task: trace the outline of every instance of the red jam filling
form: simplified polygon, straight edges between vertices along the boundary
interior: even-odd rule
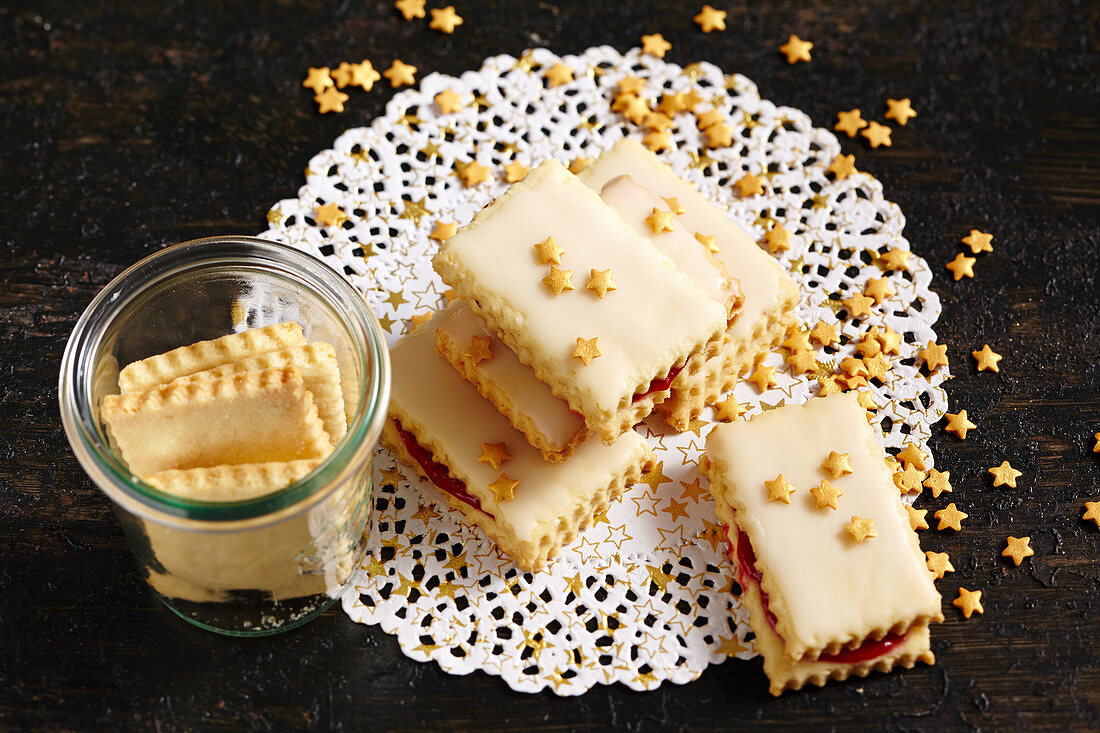
[[[776,623],[777,619],[770,609],[768,596],[760,587],[761,574],[757,568],[755,554],[747,535],[739,529],[737,543],[735,549],[730,538],[730,528],[725,526],[728,550],[727,555],[730,561],[736,564],[738,573],[738,580],[742,587],[756,586],[759,592],[766,619],[777,636]],[[905,641],[906,635],[891,633],[878,640],[868,640],[856,648],[843,650],[834,654],[823,654],[818,657],[818,661],[833,663],[852,664],[877,658],[886,654]]]
[[[632,399],[632,403],[636,403],[647,396],[656,392],[668,390],[672,382],[685,366],[682,365],[671,369],[666,377],[662,378],[657,378],[652,380],[647,391],[635,394]]]
[[[465,484],[461,481],[451,476],[446,466],[434,461],[430,452],[420,445],[414,436],[408,432],[395,420],[394,424],[407,451],[417,462],[426,475],[437,488],[493,518],[493,515],[483,510],[479,498],[467,492]]]

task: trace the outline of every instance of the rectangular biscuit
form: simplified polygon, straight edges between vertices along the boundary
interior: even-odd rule
[[[162,492],[191,500],[213,502],[228,502],[255,499],[282,489],[307,475],[321,463],[320,458],[277,462],[238,464],[226,464],[209,467],[166,470],[145,478],[146,482]]]
[[[335,445],[346,434],[347,424],[341,380],[335,349],[332,345],[324,342],[313,342],[301,346],[273,351],[242,359],[211,369],[179,378],[174,382],[193,381],[222,377],[247,371],[259,371],[275,368],[296,368],[301,374],[305,388],[311,393],[326,432]]]
[[[631,429],[610,446],[594,439],[585,440],[565,462],[550,463],[467,381],[435,352],[434,330],[451,314],[444,312],[435,315],[425,328],[401,339],[390,351],[393,377],[389,416],[381,440],[402,461],[430,479],[444,492],[450,505],[458,509],[480,527],[525,572],[539,570],[576,536],[655,460],[642,437]]]
[[[567,403],[553,395],[548,385],[538,380],[531,369],[522,364],[511,350],[492,334],[480,318],[464,302],[458,301],[445,309],[452,317],[442,319],[440,326],[435,329],[436,350],[509,420],[548,461],[559,462],[566,459],[590,434],[581,416],[571,410]],[[482,352],[478,350],[475,340],[488,345]]]
[[[611,441],[645,417],[668,393],[668,384],[676,374],[716,354],[726,325],[726,308],[703,292],[651,243],[631,230],[613,210],[558,162],[549,159],[480,212],[469,225],[442,245],[432,262],[437,271],[478,313],[505,344],[606,441]],[[606,273],[614,289],[602,290],[599,273]]]
[[[263,353],[301,345],[305,343],[302,327],[295,322],[284,322],[228,335],[212,340],[202,341],[128,364],[119,374],[119,388],[122,393],[143,391],[170,382],[175,379]]]
[[[739,376],[782,340],[798,296],[798,287],[781,266],[719,208],[650,151],[633,139],[625,138],[581,172],[580,179],[595,190],[602,190],[607,183],[620,176],[629,176],[632,182],[647,189],[656,197],[676,199],[685,212],[674,218],[692,233],[714,238],[715,256],[725,267],[729,275],[739,283],[743,299],[734,319],[729,325],[721,351],[702,369],[703,387],[683,389],[676,392],[658,408],[675,428],[682,429],[708,405],[735,385]]]
[[[118,444],[121,455],[136,476],[145,477],[168,470],[207,467],[223,464],[260,463],[325,457],[333,448],[320,420],[311,395],[304,387],[300,371],[292,368],[248,372],[207,380],[164,385],[144,391],[104,397],[101,414]]]
[[[879,446],[855,394],[846,392],[763,413],[755,418],[717,426],[707,438],[705,466],[719,518],[727,525],[740,581],[774,695],[810,682],[815,684],[934,659],[929,649],[928,625],[942,620],[940,598]],[[853,534],[857,520],[870,520],[874,534],[859,541]]]

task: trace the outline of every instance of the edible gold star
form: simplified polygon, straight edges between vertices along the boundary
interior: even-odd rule
[[[827,472],[834,480],[844,475],[854,473],[850,463],[850,454],[846,453],[841,454],[835,451],[830,451],[829,455],[821,465],[821,468]]]
[[[514,183],[523,179],[529,171],[530,168],[517,161],[513,161],[504,167],[506,183]]]
[[[697,15],[693,17],[694,22],[700,26],[702,32],[707,33],[717,30],[726,30],[725,19],[727,15],[726,11],[718,10],[710,6],[705,4]]]
[[[677,93],[665,93],[662,97],[658,105],[659,111],[671,118],[680,112],[685,111],[687,107],[686,96],[682,91]]]
[[[992,234],[982,232],[973,228],[966,237],[962,238],[962,242],[968,246],[973,254],[977,254],[983,252],[992,252],[993,250],[991,243],[992,239]]]
[[[942,553],[931,551],[926,551],[926,566],[933,574],[936,579],[940,579],[948,572],[954,572],[954,568],[950,562],[948,553]]]
[[[373,67],[372,63],[368,60],[364,60],[357,64],[351,64],[351,74],[349,82],[349,86],[358,86],[365,91],[370,91],[375,83],[382,77]]]
[[[1008,486],[1012,488],[1017,488],[1017,483],[1016,479],[1023,475],[1021,472],[1013,468],[1008,461],[1004,461],[999,466],[988,469],[989,473],[994,476],[993,487]]]
[[[564,253],[564,249],[556,244],[552,236],[548,236],[544,241],[535,244],[534,248],[538,258],[539,264],[550,264],[561,265],[560,255]]]
[[[670,212],[675,215],[680,215],[684,214],[686,210],[676,197],[662,197],[668,207]]]
[[[922,349],[918,352],[919,357],[923,360],[930,374],[939,366],[947,366],[949,362],[946,355],[946,346],[936,344],[935,342],[929,341],[926,347]]]
[[[954,606],[960,609],[965,618],[970,618],[973,613],[984,614],[984,609],[981,602],[982,595],[982,591],[970,591],[962,587],[958,590],[959,596],[952,602]]]
[[[432,17],[429,23],[429,29],[438,30],[446,34],[452,34],[456,27],[463,24],[463,19],[457,15],[454,6],[447,6],[441,9],[433,9],[430,11]]]
[[[598,337],[590,339],[586,339],[579,337],[576,340],[576,346],[572,354],[572,356],[581,360],[586,366],[590,364],[592,360],[602,355],[602,351],[598,348]]]
[[[910,118],[917,116],[917,113],[912,109],[910,99],[904,98],[900,100],[890,99],[886,100],[888,108],[883,117],[895,120],[899,126],[905,126]]]
[[[612,291],[617,289],[611,279],[611,269],[601,271],[594,268],[590,272],[590,278],[586,285],[586,289],[595,292],[600,299],[604,297],[608,291]]]
[[[731,422],[741,417],[748,409],[738,403],[734,396],[732,395],[724,400],[714,404],[715,420],[722,422]]]
[[[969,430],[976,429],[977,426],[968,419],[966,410],[960,410],[957,414],[948,413],[944,414],[948,418],[948,422],[944,430],[948,432],[953,432],[961,439],[965,440]]]
[[[860,359],[852,357],[846,357],[839,363],[839,369],[845,372],[849,377],[856,376],[867,376],[867,371],[864,362]]]
[[[870,357],[864,358],[864,364],[866,368],[868,379],[876,379],[881,382],[885,382],[887,373],[892,369],[892,363],[880,354]]]
[[[849,155],[839,154],[831,163],[827,171],[833,173],[837,181],[845,179],[850,175],[857,172],[854,161],[854,155],[850,154]]]
[[[499,470],[502,464],[512,458],[506,449],[506,444],[502,442],[494,443],[482,442],[482,453],[477,461],[489,464],[495,469]]]
[[[471,187],[488,180],[490,171],[488,167],[482,165],[475,160],[461,166],[456,160],[455,167],[459,172],[459,177],[462,181],[465,187]]]
[[[481,362],[492,358],[493,356],[491,349],[491,338],[487,336],[481,336],[473,335],[465,352],[465,357],[474,367],[478,366]]]
[[[515,496],[515,490],[519,482],[502,473],[495,481],[489,484],[487,488],[489,488],[498,502],[512,501]]]
[[[654,234],[658,234],[668,231],[672,231],[671,221],[672,219],[672,213],[668,211],[664,211],[654,207],[649,216],[645,218],[645,222],[649,225]]]
[[[908,262],[911,252],[895,247],[880,256],[879,261],[879,266],[885,270],[895,270],[902,271],[907,270]]]
[[[309,67],[306,79],[303,82],[302,86],[311,89],[315,94],[319,94],[325,89],[333,86],[334,83],[331,77],[329,67],[321,67],[319,68]]]
[[[643,139],[643,144],[649,149],[654,152],[660,152],[668,149],[672,147],[672,140],[670,134],[666,131],[650,131]]]
[[[672,119],[668,116],[660,112],[650,112],[645,115],[642,123],[644,127],[653,131],[664,132],[671,128],[674,124]]]
[[[816,486],[809,491],[815,500],[817,508],[821,509],[826,508],[837,509],[837,500],[843,493],[840,489],[833,485],[828,480],[824,479]]]
[[[872,314],[871,307],[874,303],[873,299],[857,293],[850,297],[841,301],[847,308],[851,317],[856,318],[863,316],[868,316]]]
[[[780,473],[775,480],[764,482],[768,495],[769,500],[773,502],[781,502],[786,504],[790,504],[790,494],[794,493],[795,487],[786,481],[782,473]]]
[[[844,528],[854,541],[858,544],[869,538],[876,537],[873,520],[863,518],[853,515],[848,525]]]
[[[936,530],[942,530],[949,528],[955,531],[961,530],[961,522],[969,515],[957,509],[956,505],[952,502],[942,509],[936,512],[934,516],[939,522]]]
[[[823,346],[828,346],[839,341],[838,327],[834,324],[830,324],[823,321],[819,321],[810,333],[810,337]]]
[[[403,85],[410,85],[415,83],[415,77],[416,67],[411,65],[405,64],[399,60],[395,59],[389,68],[382,75],[388,79],[392,88],[397,88]]]
[[[625,118],[634,124],[638,125],[642,125],[645,119],[651,112],[650,108],[645,100],[636,96],[630,95],[622,106],[621,112]]]
[[[904,449],[897,454],[897,459],[922,471],[926,470],[925,452],[918,447],[915,443],[907,443]]]
[[[926,520],[927,510],[919,510],[908,504],[904,504],[908,517],[911,528],[915,531],[927,529],[930,527]]]
[[[776,367],[770,366],[765,366],[762,362],[757,364],[752,376],[748,380],[756,385],[761,392],[763,392],[776,385],[775,375]]]
[[[964,277],[974,278],[973,265],[977,262],[975,258],[968,257],[959,252],[954,259],[946,265],[946,269],[952,272],[954,280],[958,281]]]
[[[733,138],[732,133],[732,129],[727,125],[720,123],[711,125],[704,130],[703,133],[707,140],[707,147],[713,149],[718,148],[729,147],[732,143]]]
[[[437,221],[433,230],[428,237],[441,243],[446,241],[457,233],[457,224]]]
[[[999,372],[999,362],[1003,356],[992,351],[988,344],[985,344],[981,350],[977,351],[972,351],[972,355],[977,362],[977,367],[978,371],[989,370],[995,372]]]
[[[703,131],[710,126],[725,122],[725,116],[716,109],[713,109],[696,114],[696,119],[697,129]]]
[[[671,48],[671,44],[664,39],[662,35],[658,34],[644,35],[641,37],[642,45],[642,53],[651,55],[662,59]]]
[[[891,128],[874,121],[870,121],[867,128],[862,131],[861,135],[866,138],[873,149],[882,146],[889,147],[893,144],[890,137],[891,133]]]
[[[880,407],[874,400],[872,393],[862,390],[857,392],[857,402],[866,410],[871,411],[880,409]]]
[[[687,93],[683,95],[685,110],[690,111],[694,111],[695,108],[705,100],[696,88],[692,87]],[[685,67],[684,72],[690,76],[690,69],[695,65],[689,65],[689,67]]]
[[[819,377],[818,382],[820,386],[820,396],[826,396],[843,392],[845,387],[840,381],[838,375],[832,375],[824,377]]]
[[[545,71],[545,75],[548,82],[548,87],[553,88],[571,82],[574,78],[574,71],[571,67],[559,62]]]
[[[793,352],[796,351],[811,348],[809,341],[809,332],[799,327],[792,329],[786,339],[782,342],[781,346]]]
[[[763,178],[757,176],[751,173],[747,173],[735,183],[741,196],[745,197],[764,193],[763,182]]]
[[[331,203],[317,207],[315,219],[320,224],[324,226],[340,227],[348,218],[343,211],[340,206],[335,203]]]
[[[1007,545],[1001,554],[1004,557],[1011,557],[1017,567],[1019,566],[1026,557],[1034,556],[1034,550],[1029,546],[1030,536],[1019,538],[1010,535],[1007,539]]]
[[[790,232],[780,225],[777,224],[769,229],[765,235],[765,241],[771,253],[789,250],[790,244]]]
[[[838,120],[833,129],[846,133],[850,137],[854,138],[861,129],[865,128],[868,124],[861,116],[860,108],[856,108],[846,112],[839,112],[837,115]]]
[[[885,300],[892,296],[894,292],[889,283],[889,279],[885,277],[869,279],[864,290],[864,294],[874,299],[875,305],[879,305]]]
[[[619,80],[617,84],[618,91],[622,93],[640,95],[644,88],[645,81],[642,77],[626,76]]]
[[[707,249],[710,253],[716,253],[721,251],[716,242],[716,236],[712,235],[705,235],[701,233],[695,233],[695,239]]]
[[[896,472],[892,478],[901,495],[904,496],[912,492],[920,492],[924,475],[923,471],[912,466],[908,466],[901,470]]]
[[[560,268],[552,264],[550,274],[543,278],[542,282],[548,286],[556,297],[566,290],[575,290],[571,280],[573,273],[571,270],[565,270]]]
[[[779,51],[785,55],[789,64],[794,64],[801,61],[806,62],[812,61],[810,52],[814,45],[812,42],[804,41],[797,36],[792,34],[786,43],[779,48]]]
[[[796,374],[800,375],[815,371],[818,367],[816,356],[816,352],[811,348],[804,348],[802,349],[793,350],[787,360],[788,364]]]
[[[425,17],[425,0],[396,0],[395,7],[403,16],[405,20],[411,20]]]
[[[950,481],[950,471],[945,471],[941,472],[934,468],[929,471],[928,478],[923,482],[923,486],[931,490],[933,498],[937,498],[943,493],[949,493],[953,491]]]
[[[1096,453],[1100,453],[1100,432],[1094,433],[1095,444],[1093,448],[1092,452]]]
[[[461,110],[463,106],[461,95],[457,94],[451,88],[447,88],[433,97],[442,114],[449,114],[457,112]]]
[[[330,72],[331,77],[334,81],[337,88],[342,88],[346,86],[350,83],[352,74],[352,64],[345,61],[340,63],[338,67]]]
[[[1100,528],[1100,500],[1096,501],[1085,501],[1085,510],[1081,519],[1094,521]]]
[[[314,100],[319,106],[318,112],[322,114],[332,112],[342,113],[344,109],[344,104],[349,98],[347,94],[338,91],[333,87],[328,87],[322,92],[314,97]]]

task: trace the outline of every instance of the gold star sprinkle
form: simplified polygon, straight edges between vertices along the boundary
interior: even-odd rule
[[[389,68],[382,75],[388,79],[392,88],[397,88],[404,85],[410,85],[415,83],[415,77],[416,67],[411,65],[405,64],[399,60],[394,60]]]
[[[696,233],[695,238],[700,244],[704,245],[709,252],[716,253],[720,251],[720,250],[716,242],[716,236],[712,235],[705,235],[701,233]]]
[[[465,187],[471,187],[488,180],[490,171],[488,167],[482,165],[475,160],[463,166],[459,172],[459,177],[462,181]],[[456,162],[456,169],[460,168]]]
[[[665,93],[658,105],[658,109],[664,114],[670,117],[670,118],[687,109],[686,94],[681,93]]]
[[[796,374],[800,375],[815,371],[819,366],[816,359],[816,352],[811,348],[795,349],[787,359],[787,363]]]
[[[658,58],[663,58],[667,51],[671,49],[671,44],[664,39],[662,35],[658,34],[644,35],[641,37],[642,45],[642,53],[652,55]]]
[[[953,260],[946,265],[946,269],[952,272],[954,280],[958,281],[964,277],[974,278],[973,265],[977,262],[975,258],[968,257],[959,252]]]
[[[311,89],[315,94],[319,94],[325,89],[333,86],[333,81],[331,77],[329,67],[321,67],[319,68],[309,67],[306,79],[303,82],[302,86]]]
[[[926,470],[926,463],[925,459],[926,453],[913,443],[907,443],[904,449],[897,455],[897,459],[904,462],[908,466],[912,466],[922,471]]]
[[[835,451],[830,451],[829,455],[821,465],[821,468],[827,472],[834,480],[844,475],[854,473],[850,463],[850,454],[846,453],[841,454]]]
[[[947,505],[948,506],[934,513],[934,517],[938,520],[937,530],[942,530],[949,528],[955,531],[961,530],[961,522],[970,515],[957,509],[956,505],[952,502]]]
[[[644,121],[651,111],[645,100],[639,97],[631,95],[622,106],[621,112],[625,118],[637,125],[641,125]]]
[[[330,72],[331,77],[334,81],[337,88],[344,88],[350,83],[352,74],[352,64],[345,61],[340,64],[336,69]]]
[[[712,149],[725,147],[729,147],[732,143],[732,128],[724,124],[718,124],[711,125],[702,132],[707,139],[707,147]]]
[[[907,270],[908,262],[911,252],[895,247],[880,256],[881,266],[885,270],[893,270],[902,271]]]
[[[772,253],[788,250],[790,245],[790,232],[781,226],[777,224],[767,231],[765,238],[765,242]]]
[[[572,356],[581,360],[586,366],[590,364],[592,360],[602,355],[602,351],[598,348],[598,337],[590,339],[586,339],[579,337],[576,340],[576,346],[572,354]]]
[[[853,515],[849,524],[844,528],[847,532],[856,543],[860,543],[866,539],[876,537],[873,520],[863,518]]]
[[[939,366],[948,366],[948,360],[946,354],[946,346],[940,345],[930,341],[925,348],[921,349],[918,353],[919,357],[923,360],[930,374]]]
[[[823,346],[827,346],[839,342],[839,336],[837,328],[835,324],[829,324],[821,320],[810,333],[810,338],[816,341]]]
[[[790,504],[790,494],[794,493],[795,487],[786,481],[782,473],[780,473],[775,480],[764,482],[768,495],[769,500],[773,502],[781,502],[786,504]]]
[[[465,357],[474,367],[478,366],[481,362],[492,358],[493,356],[491,349],[491,338],[487,336],[479,336],[472,336],[468,347],[465,353]]]
[[[756,385],[761,392],[763,392],[776,385],[775,375],[776,367],[770,366],[766,366],[762,363],[758,363],[752,375],[748,380]]]
[[[930,470],[928,478],[923,482],[923,486],[931,490],[933,498],[937,498],[943,493],[949,493],[953,491],[950,481],[950,471],[945,471],[941,472],[933,468]]]
[[[534,245],[535,252],[538,258],[539,264],[550,264],[561,265],[560,255],[566,250],[556,244],[552,236],[548,236],[545,240]]]
[[[954,572],[954,568],[950,562],[948,553],[942,553],[931,551],[926,551],[926,565],[933,574],[936,579],[940,579],[948,572]]]
[[[846,112],[839,112],[837,115],[838,120],[834,127],[835,130],[843,132],[853,138],[857,135],[859,131],[868,125],[867,121],[862,119],[860,109],[856,108]]]
[[[672,140],[670,134],[666,131],[652,131],[643,138],[643,144],[649,149],[654,152],[658,152],[666,150],[672,147]]]
[[[651,214],[645,218],[645,222],[649,225],[654,234],[658,234],[668,231],[672,231],[671,221],[673,216],[671,212],[661,210],[657,208],[653,208]]]
[[[823,479],[820,483],[809,491],[815,500],[817,508],[821,509],[826,508],[837,509],[837,500],[843,493],[840,489],[831,484],[828,480]]]
[[[733,395],[724,400],[714,404],[715,420],[722,422],[731,422],[741,417],[748,410],[738,402]]]
[[[429,24],[429,29],[438,30],[446,34],[452,34],[456,27],[463,24],[463,19],[456,14],[454,6],[447,6],[442,9],[434,9],[430,10],[432,18]]]
[[[316,221],[323,226],[340,227],[348,218],[338,204],[330,203],[316,208]]]
[[[960,587],[958,597],[952,602],[954,606],[960,609],[965,618],[970,618],[973,613],[981,614],[985,612],[981,602],[982,595],[982,591],[970,591],[964,588]]]
[[[492,466],[492,468],[499,470],[502,464],[513,457],[507,452],[505,443],[492,443],[482,442],[482,453],[478,460],[480,462],[486,463]]]
[[[1003,357],[992,350],[986,343],[980,351],[972,351],[972,355],[977,362],[977,367],[978,371],[989,370],[995,372],[999,372],[999,362]]]
[[[1093,448],[1092,452],[1096,453],[1100,453],[1100,432],[1094,433],[1095,444]]]
[[[780,346],[792,351],[807,349],[811,348],[809,341],[809,332],[799,328],[794,328]]]
[[[645,115],[642,122],[643,126],[653,131],[662,132],[666,131],[673,126],[673,120],[668,116],[659,112],[650,112]]]
[[[895,485],[903,496],[912,492],[920,492],[924,475],[922,471],[912,466],[907,466],[906,468],[894,474],[893,479]]]
[[[411,20],[425,17],[425,0],[396,0],[395,7],[403,16],[405,20]]]
[[[552,88],[571,82],[574,78],[574,70],[563,63],[559,62],[553,66],[546,70],[545,74],[549,87]]]
[[[1094,521],[1100,528],[1100,501],[1085,501],[1085,510],[1081,519]]]
[[[449,114],[457,112],[463,108],[462,97],[451,89],[448,88],[434,96],[434,100],[442,114]]]
[[[662,197],[668,207],[670,212],[674,215],[680,215],[684,214],[686,210],[676,197]]]
[[[553,292],[555,296],[559,295],[566,290],[574,290],[571,280],[573,272],[570,270],[564,270],[552,264],[550,274],[543,278],[542,282],[548,286]]]
[[[872,314],[871,307],[874,303],[873,299],[857,293],[850,297],[841,301],[846,306],[851,317],[856,318],[863,316],[868,316]]]
[[[948,423],[945,427],[945,431],[950,432],[954,432],[958,438],[965,440],[969,430],[976,429],[976,425],[968,419],[966,410],[960,410],[958,414],[946,413],[948,419]]]
[[[812,61],[810,52],[814,45],[812,42],[804,41],[797,36],[792,34],[786,43],[779,48],[779,51],[785,55],[789,64],[794,64],[801,61],[806,62]]]
[[[1004,557],[1011,557],[1017,567],[1019,566],[1026,557],[1034,556],[1034,552],[1029,544],[1031,538],[1027,536],[1021,538],[1017,538],[1012,535],[1007,538],[1007,545],[1001,554]]]
[[[992,239],[992,234],[982,232],[978,230],[972,229],[968,235],[960,240],[970,248],[972,254],[977,254],[983,252],[992,252],[993,250],[991,243]]]
[[[917,113],[911,108],[911,102],[909,98],[904,98],[900,100],[890,99],[887,100],[887,111],[884,115],[885,118],[895,120],[899,126],[905,126],[910,118],[917,116]]]
[[[617,87],[618,91],[622,93],[635,94],[641,94],[644,88],[645,81],[642,77],[626,76],[619,80]]]
[[[351,74],[349,86],[358,86],[365,91],[370,91],[375,83],[382,77],[373,67],[372,63],[368,60],[363,60],[361,63],[351,65]]]
[[[866,138],[873,149],[881,146],[890,147],[892,144],[890,136],[891,134],[891,128],[874,121],[870,121],[867,128],[861,132],[862,136]]]
[[[697,127],[701,132],[713,125],[721,123],[725,121],[725,116],[716,109],[712,109],[705,112],[696,114]]]
[[[988,472],[994,476],[993,487],[1008,486],[1012,488],[1017,488],[1017,479],[1024,474],[1013,468],[1008,461],[1003,461],[1000,466],[988,469]]]
[[[437,221],[431,234],[429,234],[429,238],[442,242],[446,241],[457,233],[457,224]]]
[[[763,179],[751,173],[746,173],[742,178],[735,182],[741,196],[745,197],[764,193],[763,183]]]
[[[591,164],[592,160],[591,158],[584,157],[574,158],[568,166],[568,170],[575,175],[578,174]]]
[[[875,305],[879,305],[884,301],[894,294],[887,277],[869,279],[864,290],[865,295],[874,299]]]
[[[586,285],[586,289],[594,292],[601,299],[609,292],[617,289],[611,279],[611,269],[601,271],[593,268],[590,272],[590,278]]]
[[[495,481],[487,486],[493,493],[498,503],[513,500],[515,496],[515,490],[519,482],[502,473]]]
[[[849,155],[839,154],[832,162],[827,171],[834,174],[836,180],[842,180],[846,178],[850,175],[857,172],[854,161],[854,155],[850,154]]]
[[[725,19],[727,15],[726,11],[717,10],[709,5],[704,5],[699,13],[693,18],[694,22],[700,26],[702,32],[707,33],[717,30],[726,30]]]
[[[348,95],[338,91],[334,87],[330,87],[314,97],[314,101],[319,105],[319,113],[324,114],[330,112],[342,113],[344,109],[343,103],[349,99]]]
[[[506,183],[514,183],[523,179],[529,171],[530,168],[517,161],[513,161],[504,167]]]
[[[928,529],[929,526],[925,518],[928,510],[919,510],[908,504],[904,504],[906,509],[911,527],[914,531]]]

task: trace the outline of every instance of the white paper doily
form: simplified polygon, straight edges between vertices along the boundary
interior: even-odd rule
[[[516,160],[531,168],[551,155],[564,163],[597,156],[625,134],[641,138],[644,132],[610,109],[617,81],[628,74],[645,78],[645,98],[696,88],[706,101],[698,109],[717,108],[735,131],[732,147],[706,151],[692,115],[679,114],[671,131],[675,146],[662,157],[759,240],[774,221],[792,232],[791,247],[779,257],[802,287],[798,318],[810,328],[820,320],[837,323],[844,338],[839,349],[817,349],[823,369],[831,372],[871,327],[888,325],[905,337],[885,384],[871,383],[887,448],[925,440],[946,409],[946,367],[926,376],[915,353],[931,340],[940,307],[926,262],[913,255],[906,271],[882,271],[877,257],[894,247],[908,251],[900,209],[884,199],[879,181],[860,172],[834,182],[825,172],[841,149],[835,137],[798,110],[762,101],[751,81],[702,62],[684,68],[641,54],[599,47],[561,58],[543,49],[489,58],[480,70],[456,78],[433,73],[389,102],[385,115],[367,127],[350,129],[310,161],[299,197],[281,201],[269,211],[267,237],[322,256],[361,289],[393,341],[409,329],[411,318],[445,305],[445,287],[429,266],[437,243],[428,237],[438,221],[462,224],[507,188],[502,168]],[[396,635],[404,654],[418,661],[434,661],[453,675],[479,670],[500,676],[515,690],[575,695],[598,683],[620,682],[636,690],[654,689],[665,680],[686,683],[729,655],[747,659],[755,654],[713,508],[696,467],[711,423],[702,419],[678,436],[653,417],[640,428],[662,463],[541,574],[519,573],[477,529],[448,507],[433,488],[381,448],[376,457],[375,511],[368,556],[343,604],[350,617]],[[762,394],[746,382],[733,391],[750,415],[781,404],[803,402],[819,390],[816,380],[787,373],[779,351],[766,362],[777,367],[778,386]],[[868,316],[853,320],[840,302],[885,273],[894,293]],[[765,194],[742,199],[732,185],[747,172],[766,176]],[[456,173],[473,159],[492,170],[490,181],[466,188]],[[549,89],[543,72],[560,61],[575,69],[575,81]],[[432,99],[445,88],[460,94],[465,108],[444,116]],[[337,203],[347,220],[325,227],[316,221],[318,206]]]

